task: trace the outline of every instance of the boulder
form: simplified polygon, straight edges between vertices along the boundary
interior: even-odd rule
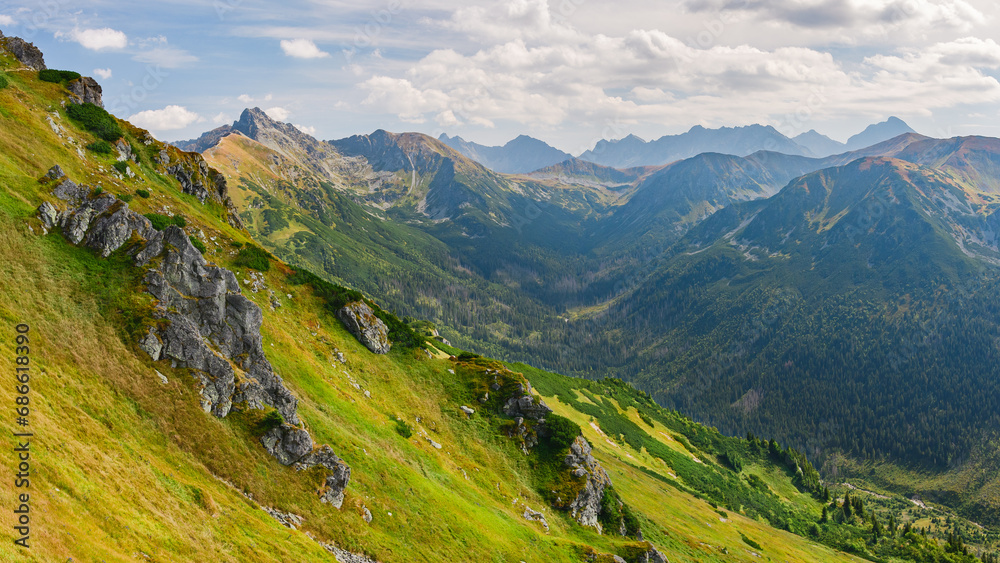
[[[321,502],[328,503],[339,509],[343,504],[344,492],[350,480],[351,468],[337,456],[327,444],[302,457],[295,465],[296,470],[306,470],[319,465],[331,472],[325,479],[320,494]]]
[[[585,478],[585,484],[576,497],[568,506],[573,518],[582,525],[596,528],[601,533],[602,527],[598,520],[605,488],[611,484],[610,478],[593,456],[591,446],[583,436],[578,436],[570,446],[570,450],[564,461],[565,466],[571,469],[575,476]]]
[[[371,351],[378,354],[387,354],[392,346],[388,336],[388,329],[382,320],[378,318],[366,303],[359,301],[349,303],[337,312],[337,316],[354,336]]]
[[[90,103],[99,106],[103,108],[102,93],[102,87],[92,77],[82,77],[71,81],[66,85],[74,102],[79,104],[86,103]]]
[[[260,440],[265,449],[283,465],[291,465],[298,462],[313,451],[313,442],[308,432],[303,429],[287,424],[282,424],[265,433]]]

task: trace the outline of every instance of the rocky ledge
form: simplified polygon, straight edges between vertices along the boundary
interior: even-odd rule
[[[148,219],[129,209],[128,205],[109,194],[92,195],[90,188],[74,184],[57,165],[46,176],[56,196],[70,205],[63,212],[47,201],[38,208],[38,216],[44,231],[59,228],[70,242],[94,248],[103,258],[124,247],[138,267],[146,268],[146,291],[157,300],[153,315],[156,320],[139,343],[154,361],[169,361],[174,368],[186,368],[198,380],[201,405],[205,412],[223,418],[234,410],[275,408],[285,422],[260,439],[265,449],[285,465],[295,465],[300,471],[320,466],[329,471],[319,492],[322,500],[340,508],[351,470],[327,445],[316,449],[308,432],[298,427],[297,400],[287,388],[264,354],[260,330],[263,319],[262,310],[242,293],[236,278],[231,271],[208,263],[181,228],[172,225],[161,231],[153,228]]]
[[[611,481],[606,472],[592,455],[592,449],[588,441],[581,435],[574,440],[564,461],[564,465],[570,469],[575,477],[585,477],[585,484],[576,497],[568,506],[573,518],[582,525],[596,528],[601,533],[602,527],[598,519],[605,488],[611,485]]]

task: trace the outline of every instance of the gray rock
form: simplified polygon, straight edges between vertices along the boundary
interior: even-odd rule
[[[378,354],[385,354],[389,352],[391,344],[388,338],[388,329],[384,322],[376,316],[368,305],[360,301],[356,301],[346,305],[337,313],[338,317],[352,334],[371,351]]]
[[[363,520],[367,523],[371,523],[373,519],[372,513],[370,511],[367,507],[364,506],[362,507],[363,511]]]
[[[318,542],[324,549],[333,554],[339,563],[378,563],[377,561],[362,555],[356,554],[340,549],[335,546],[321,542]]]
[[[321,502],[328,503],[337,508],[341,508],[344,500],[344,491],[349,483],[351,472],[350,467],[337,456],[327,444],[317,450],[301,458],[294,467],[298,470],[305,470],[319,465],[331,472],[325,479],[320,495]]]
[[[533,510],[525,505],[525,510],[523,516],[526,520],[535,521],[541,523],[546,532],[549,531],[549,526],[543,514],[539,512]]]
[[[42,52],[33,44],[18,37],[4,37],[0,36],[0,47],[12,54],[16,58],[24,65],[29,68],[39,71],[47,69]]]
[[[292,465],[311,453],[313,448],[313,442],[307,431],[288,424],[284,424],[265,433],[260,440],[265,449],[283,465]]]
[[[79,104],[86,103],[90,103],[99,106],[103,108],[102,93],[102,88],[92,77],[82,77],[68,82],[67,87],[74,101]]]
[[[470,417],[475,413],[475,410],[464,405],[462,405],[461,407],[460,405],[460,410]]]
[[[301,516],[291,513],[285,513],[273,508],[261,506],[262,510],[267,513],[284,526],[291,529],[298,529],[305,520]]]
[[[49,169],[45,176],[46,179],[53,180],[62,178],[66,175],[59,165],[55,165]]]
[[[43,202],[38,211],[38,216],[43,226],[45,227],[46,231],[55,227],[59,221],[59,212],[50,202]]]
[[[664,554],[663,554],[650,544],[649,549],[636,559],[637,563],[669,563],[669,561]]]
[[[160,380],[162,384],[167,384],[170,382],[169,381],[166,376],[157,370],[154,370],[155,374],[157,375]]]
[[[140,348],[144,350],[150,356],[153,361],[159,361],[163,345],[159,338],[156,334],[154,329],[150,328],[147,334],[139,343]]]
[[[611,486],[611,481],[603,467],[594,459],[590,445],[583,436],[578,436],[570,446],[570,450],[563,463],[570,468],[575,475],[586,478],[585,486],[568,506],[573,518],[582,525],[596,528],[598,532],[602,532],[602,527],[598,520],[605,487]]]
[[[534,397],[530,393],[530,387],[519,383],[514,393],[506,402],[503,408],[503,412],[508,416],[515,417],[523,417],[536,420],[540,420],[552,412],[542,399]]]

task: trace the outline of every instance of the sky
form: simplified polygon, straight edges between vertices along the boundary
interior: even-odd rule
[[[524,133],[578,156],[599,141],[634,134],[648,140],[701,127],[769,124],[790,137],[814,129],[840,141],[894,114],[929,136],[1000,135],[1000,6],[989,0],[563,0],[511,0],[448,2],[441,0],[288,0],[278,3],[249,0],[166,0],[124,3],[119,0],[5,0],[0,5],[0,31],[32,41],[44,51],[48,66],[93,76],[103,85],[105,108],[169,141],[187,139],[236,119],[245,107],[260,107],[275,119],[291,123],[320,139],[336,139],[381,129],[455,135],[487,145],[498,145]]]

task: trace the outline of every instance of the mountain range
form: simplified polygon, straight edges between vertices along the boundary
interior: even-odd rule
[[[683,134],[665,136],[653,141],[646,141],[633,134],[621,139],[599,141],[594,148],[579,155],[578,159],[603,166],[620,169],[649,166],[659,166],[708,152],[713,152],[737,156],[745,156],[760,151],[821,158],[862,149],[913,131],[907,124],[895,116],[886,121],[868,126],[864,131],[853,136],[844,144],[812,130],[790,139],[770,126],[753,125],[741,127],[712,129],[696,126]],[[525,174],[561,163],[574,157],[539,140],[521,135],[502,146],[485,146],[442,133],[440,140],[466,157],[496,172],[514,174]],[[195,151],[200,145],[188,141],[185,146]]]

